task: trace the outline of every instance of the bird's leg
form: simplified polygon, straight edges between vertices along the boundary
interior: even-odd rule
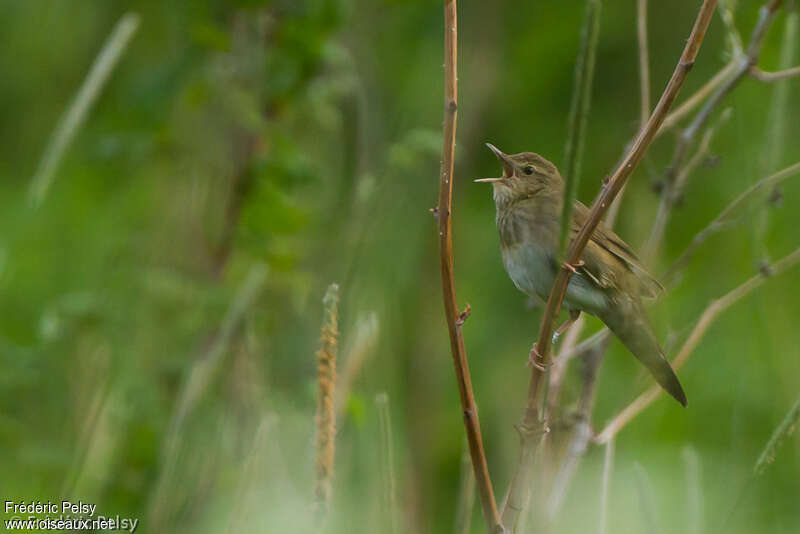
[[[546,371],[547,366],[543,360],[541,355],[538,351],[538,343],[534,343],[532,349],[530,350],[529,357],[528,365],[532,366],[539,370],[543,372]]]
[[[578,260],[574,265],[567,262],[562,263],[562,268],[571,272],[574,274],[579,274],[578,269],[584,266],[585,262],[582,260]]]
[[[578,319],[580,315],[580,310],[570,310],[570,317],[563,324],[559,326],[553,334],[552,340],[552,344],[556,343],[561,335]]]

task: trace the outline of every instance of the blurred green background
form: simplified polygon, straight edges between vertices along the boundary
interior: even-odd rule
[[[5,500],[79,500],[96,503],[101,514],[140,517],[139,532],[277,532],[313,530],[311,502],[317,351],[324,290],[333,280],[341,285],[339,368],[353,374],[339,417],[331,527],[336,532],[388,532],[376,394],[388,392],[400,532],[452,532],[464,435],[442,307],[435,221],[428,210],[436,204],[442,121],[442,5],[430,0],[48,1],[0,2],[0,444],[0,492]],[[778,276],[719,317],[680,374],[690,400],[688,410],[663,397],[625,429],[617,440],[609,510],[610,532],[718,532],[735,505],[727,532],[800,532],[800,441],[791,436],[762,476],[751,478],[754,463],[771,433],[800,394],[800,270]],[[490,190],[470,180],[499,173],[497,162],[482,143],[491,141],[507,152],[535,151],[561,165],[584,2],[508,0],[459,3],[460,99],[454,209],[454,241],[459,302],[473,307],[464,329],[490,469],[500,499],[519,451],[514,425],[522,416],[530,344],[537,336],[540,314],[509,281],[501,265]],[[776,162],[765,156],[776,85],[745,79],[723,102],[733,112],[711,143],[712,162],[695,170],[652,271],[660,273],[731,199],[757,179],[799,160],[800,121],[789,119]],[[763,242],[772,261],[800,247],[800,179],[789,179],[783,187],[783,207],[753,201],[739,223],[703,244],[679,285],[652,312],[659,336],[683,339],[708,303],[758,272],[762,241],[753,230],[764,209],[770,216]],[[594,90],[579,198],[589,203],[637,130],[640,109],[634,0],[603,5]],[[49,140],[118,19],[129,10],[139,15],[139,28],[66,152],[40,205],[31,204],[28,190]],[[657,140],[630,181],[616,229],[637,250],[646,239],[660,199],[653,189],[669,162],[676,138],[670,133]],[[649,2],[652,99],[658,98],[680,54],[700,2]],[[597,429],[651,383],[628,352],[615,340],[601,368],[593,425]],[[603,449],[591,447],[551,528],[561,533],[597,530]],[[729,60],[723,23],[717,15],[681,95],[685,99]],[[767,36],[760,67],[776,71],[787,14],[781,10]],[[567,419],[580,390],[580,367],[573,363],[565,384],[563,416]],[[746,39],[757,17],[759,1],[741,0],[736,23]],[[800,117],[799,81],[791,80],[784,118]],[[485,528],[476,504],[471,531]],[[602,326],[591,319],[586,334]]]

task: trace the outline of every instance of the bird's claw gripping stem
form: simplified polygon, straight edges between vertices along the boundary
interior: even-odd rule
[[[534,343],[534,344],[530,351],[528,365],[532,366],[537,369],[543,372],[546,371],[549,364],[545,363],[541,355],[538,351],[538,343]]]

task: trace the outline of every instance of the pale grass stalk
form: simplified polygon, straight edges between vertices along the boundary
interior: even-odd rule
[[[465,447],[461,459],[459,486],[454,533],[457,534],[469,534],[470,530],[472,513],[474,505],[476,488],[475,485],[475,479],[468,450]]]
[[[194,360],[186,380],[181,387],[162,448],[161,466],[148,507],[152,531],[159,531],[163,528],[169,500],[168,487],[173,477],[181,442],[184,423],[206,391],[217,372],[236,332],[240,329],[247,313],[263,290],[267,276],[267,267],[262,264],[256,264],[251,268],[228,309],[220,327],[206,350]]]
[[[781,81],[792,78],[800,77],[800,66],[789,68],[783,70],[772,72],[764,71],[757,67],[751,67],[749,74],[754,78],[760,81],[769,83]]]
[[[760,272],[718,299],[710,303],[703,312],[689,336],[672,362],[672,366],[676,371],[683,366],[697,347],[707,331],[720,314],[762,285],[767,280],[783,273],[800,262],[800,249],[797,249],[766,269],[762,269]],[[609,422],[606,426],[595,438],[595,443],[607,443],[638,415],[658,398],[663,390],[656,385],[640,395]]]
[[[774,87],[770,111],[768,117],[768,129],[763,150],[762,173],[774,172],[781,163],[782,158],[786,145],[788,117],[792,114],[789,110],[789,84],[781,83]],[[769,193],[765,192],[761,194],[761,206],[753,226],[753,242],[755,253],[755,264],[761,264],[768,261],[769,256],[765,238],[768,230],[769,220],[769,209],[772,204],[767,198],[779,198],[780,193],[778,187],[773,187]],[[787,15],[781,52],[780,67],[785,69],[795,63],[796,57],[799,12],[793,11]]]
[[[652,483],[645,469],[641,463],[635,461],[634,468],[640,504],[640,510],[642,517],[643,527],[641,531],[650,534],[657,534],[661,532],[660,522],[657,515],[656,508],[656,501]]]
[[[701,488],[700,462],[698,453],[694,447],[687,445],[682,452],[685,468],[687,488],[686,494],[687,512],[687,534],[701,534],[703,531],[703,494]]]
[[[383,517],[387,518],[389,523],[389,533],[394,534],[398,532],[396,488],[394,465],[393,437],[389,405],[389,398],[387,393],[383,392],[376,395],[375,400],[379,426],[379,449],[382,479],[382,499]]]
[[[601,502],[599,534],[608,534],[608,525],[609,513],[608,515],[611,484],[611,479],[613,471],[614,456],[615,450],[615,444],[613,438],[605,444],[605,448],[603,469],[601,485]]]
[[[365,363],[372,354],[379,335],[379,320],[376,312],[371,312],[365,316],[361,315],[357,317],[354,328],[355,332],[354,339],[345,353],[343,370],[338,374],[337,385],[336,406],[337,418],[341,417],[345,411],[356,380]]]
[[[777,427],[772,434],[758,458],[754,466],[753,472],[756,476],[762,474],[767,466],[774,462],[777,452],[783,441],[793,433],[800,421],[800,398],[798,398]]]
[[[66,149],[83,123],[106,83],[116,65],[122,56],[139,26],[140,18],[138,14],[131,12],[122,15],[94,61],[86,78],[53,132],[30,184],[29,198],[34,207],[38,207],[43,200],[54,178],[55,172]]]

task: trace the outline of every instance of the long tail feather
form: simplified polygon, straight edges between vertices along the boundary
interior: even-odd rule
[[[687,406],[687,399],[684,391],[678,379],[660,347],[654,333],[641,300],[629,297],[622,297],[619,303],[600,317],[634,355],[640,361],[644,364],[659,384],[683,406]]]

